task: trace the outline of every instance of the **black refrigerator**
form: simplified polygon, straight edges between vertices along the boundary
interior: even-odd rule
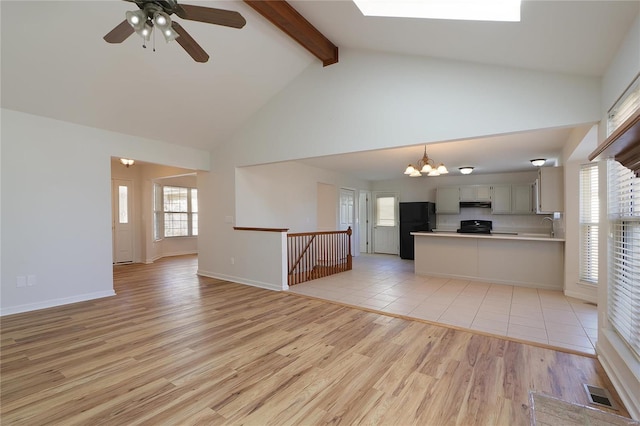
[[[414,259],[414,237],[409,233],[419,231],[430,232],[435,228],[436,224],[435,207],[435,203],[431,202],[399,202],[400,244],[400,257],[403,259]]]

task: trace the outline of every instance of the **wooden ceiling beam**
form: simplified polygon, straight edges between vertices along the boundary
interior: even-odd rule
[[[338,48],[291,6],[287,1],[281,0],[273,0],[269,1],[259,0],[243,0],[247,4],[296,41],[310,52],[321,60],[324,67],[338,62]]]

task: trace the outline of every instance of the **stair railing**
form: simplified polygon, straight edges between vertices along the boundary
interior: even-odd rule
[[[350,227],[344,231],[324,231],[287,234],[288,278],[288,285],[292,285],[346,271],[352,269],[351,237],[352,232]]]

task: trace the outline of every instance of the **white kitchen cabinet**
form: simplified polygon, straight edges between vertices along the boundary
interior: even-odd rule
[[[533,205],[533,184],[520,184],[518,185],[512,185],[511,189],[512,207],[512,214],[530,214],[534,212]]]
[[[564,178],[563,167],[542,167],[538,169],[537,192],[537,202],[536,211],[540,214],[547,214],[555,212],[564,212]]]
[[[438,187],[436,191],[436,213],[441,214],[459,214],[460,210],[460,194],[459,187]]]
[[[533,196],[532,198],[533,185],[529,184],[518,184],[514,185],[492,185],[493,194],[492,205],[492,214],[533,214]]]
[[[494,185],[493,188],[492,213],[495,214],[510,214],[512,211],[512,185]]]
[[[491,201],[491,185],[469,185],[465,186],[460,186],[460,197],[459,201],[471,202],[478,201]]]

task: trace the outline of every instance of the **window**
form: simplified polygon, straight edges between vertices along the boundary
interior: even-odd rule
[[[593,284],[597,284],[598,280],[598,246],[599,224],[599,205],[598,182],[598,164],[596,163],[582,165],[580,171],[580,256],[579,277],[580,281]]]
[[[608,317],[614,329],[630,347],[636,356],[640,358],[640,178],[636,177],[633,172],[611,159],[608,163],[609,175],[609,185],[608,189],[609,201],[608,215],[610,228],[609,249]]]
[[[608,113],[607,130],[607,136],[611,135],[615,130],[638,110],[640,109],[640,74],[639,74],[619,99],[609,111]]]
[[[153,194],[154,198],[154,240],[159,240],[163,238],[162,217],[163,219],[163,206],[162,185],[155,183],[154,186],[154,190]]]
[[[395,214],[395,197],[376,197],[377,211],[376,226],[388,226],[392,227],[396,225]]]
[[[168,186],[162,186],[155,183],[154,188],[154,236],[156,240],[166,237],[198,236],[198,224],[197,189],[191,188]]]

